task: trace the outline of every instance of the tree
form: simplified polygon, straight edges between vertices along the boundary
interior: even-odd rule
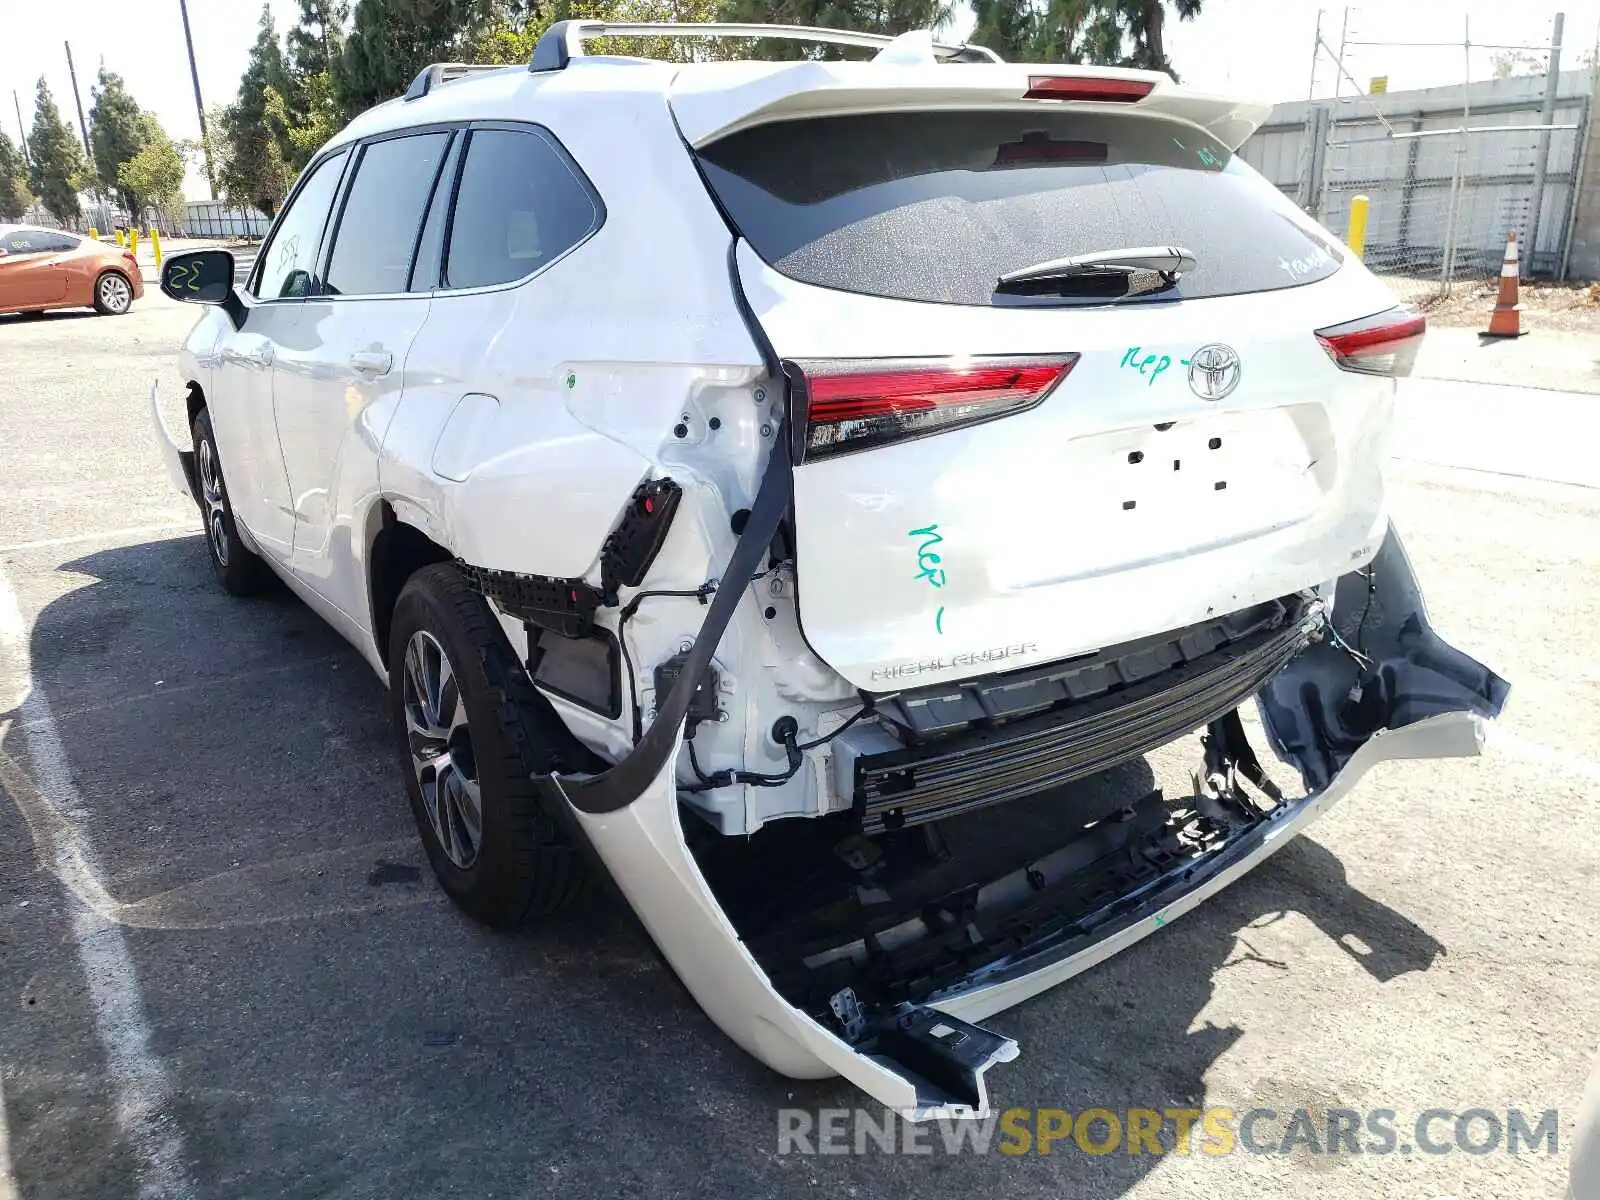
[[[62,118],[42,75],[37,84],[34,120],[29,140],[32,157],[30,184],[47,210],[59,220],[66,221],[76,218],[81,212],[78,191],[87,170],[83,153],[74,133]]]
[[[1549,58],[1548,52],[1533,51],[1522,49],[1504,49],[1491,54],[1492,75],[1496,80],[1516,76],[1536,76],[1546,74]],[[1592,69],[1596,60],[1596,51],[1592,48],[1579,54],[1576,64],[1577,69]]]
[[[914,29],[941,27],[949,22],[954,8],[953,0],[729,0],[723,7],[723,19],[728,20],[830,27],[896,35]],[[761,43],[761,57],[803,57],[817,52],[811,44],[790,41]]]
[[[349,117],[375,104],[401,95],[417,73],[426,65],[454,57],[511,9],[487,0],[358,0],[353,25],[334,74],[334,89],[343,113]],[[565,12],[565,0],[557,0],[556,9]]]
[[[138,105],[127,91],[122,77],[101,65],[97,83],[91,90],[93,105],[90,114],[90,138],[95,176],[102,187],[116,191],[122,204],[131,213],[136,213],[135,197],[119,183],[120,168],[135,157],[144,146],[145,119]]]
[[[1175,74],[1164,50],[1168,3],[1181,21],[1195,18],[1201,10],[1202,0],[973,0],[972,5],[977,21],[971,40],[995,50],[1012,61],[1047,61],[1129,66]]]
[[[1180,20],[1192,20],[1199,14],[1202,0],[1118,0],[1116,7],[1120,22],[1126,27],[1132,43],[1132,52],[1123,61],[1128,65],[1150,70],[1163,71],[1176,77],[1164,50],[1165,4],[1169,1]]]
[[[284,131],[283,153],[293,173],[300,172],[313,155],[343,124],[343,110],[335,94],[333,71],[343,54],[344,26],[350,12],[346,0],[300,0],[301,21],[286,34],[284,85],[269,95],[269,113]]]
[[[287,89],[283,60],[269,6],[263,5],[257,38],[251,50],[235,101],[222,110],[219,126],[218,182],[231,204],[252,204],[271,218],[284,197],[291,177],[285,149],[290,144],[283,121],[273,113],[272,93],[282,96]]]
[[[118,174],[118,189],[130,197],[129,210],[136,217],[147,206],[153,205],[169,212],[181,203],[186,166],[178,148],[153,116],[144,115],[141,132],[142,147],[134,156],[122,164]]]
[[[345,25],[349,17],[349,4],[344,0],[300,0],[301,20],[286,34],[287,64],[291,76],[300,79],[331,73],[334,64],[342,53]]]
[[[525,64],[530,60],[539,38],[553,21],[560,19],[594,19],[631,22],[712,22],[722,18],[727,0],[563,0],[561,8],[539,7],[514,0],[496,0],[485,23],[464,40],[459,55],[462,61],[480,64]],[[723,40],[646,37],[598,38],[587,42],[591,52],[622,54],[681,61],[733,57],[739,43]]]
[[[32,196],[27,185],[27,171],[22,155],[4,133],[0,131],[0,220],[14,221],[21,219],[32,202]]]

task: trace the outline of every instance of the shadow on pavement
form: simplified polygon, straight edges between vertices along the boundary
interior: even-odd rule
[[[555,921],[503,937],[473,926],[441,900],[416,841],[384,719],[381,687],[358,656],[292,597],[240,603],[219,593],[197,536],[103,551],[60,566],[84,582],[43,607],[30,634],[34,681],[48,708],[74,794],[46,797],[93,848],[137,967],[151,1050],[173,1082],[171,1121],[183,1136],[191,1175],[204,1195],[797,1194],[854,1187],[859,1194],[1117,1196],[1161,1164],[1153,1155],[974,1155],[940,1161],[883,1154],[777,1159],[778,1108],[875,1108],[842,1081],[800,1082],[775,1076],[724,1039],[662,967],[630,913],[604,892]],[[1444,948],[1410,920],[1354,889],[1333,854],[1304,838],[1194,913],[1100,967],[989,1022],[1021,1043],[1023,1056],[988,1076],[995,1109],[1206,1107],[1206,1072],[1247,1030],[1195,1024],[1224,969],[1294,970],[1252,951],[1250,928],[1301,912],[1380,982],[1427,968]],[[70,946],[73,904],[59,891],[1,927],[0,980],[25,1006],[0,1032],[12,1164],[25,1197],[134,1194],[139,1170],[112,1117],[115,1090]],[[38,779],[38,701],[14,713],[0,752]],[[1136,761],[1093,783],[1145,794],[1150,766]],[[16,854],[0,883],[46,893]],[[30,832],[5,805],[0,833],[22,845]]]
[[[98,312],[91,307],[62,309],[6,314],[0,314],[0,327],[10,324],[22,325],[74,320],[101,316]]]

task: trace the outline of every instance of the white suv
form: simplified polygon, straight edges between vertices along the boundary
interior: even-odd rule
[[[1384,503],[1386,441],[1395,391],[1424,330],[1356,260],[1234,154],[1267,109],[1183,90],[1163,75],[1075,66],[1006,65],[981,48],[817,30],[564,23],[549,30],[528,68],[435,67],[332,139],[300,178],[242,287],[223,251],[172,256],[163,291],[210,305],[181,354],[194,451],[179,450],[152,403],[173,476],[200,504],[221,583],[241,595],[277,575],[361,651],[390,688],[394,741],[422,839],[444,890],[473,916],[498,926],[558,907],[597,871],[614,879],[691,993],[740,1046],[794,1077],[843,1073],[886,1104],[919,1116],[985,1113],[984,1071],[1017,1045],[974,1024],[1147,935],[1252,867],[1385,758],[1473,754],[1508,685],[1434,636]],[[870,61],[670,62],[583,54],[587,37],[692,34],[799,38],[878,51]],[[1198,729],[1208,730],[1196,796],[1130,798],[1074,783]],[[1285,794],[1254,756],[1237,710],[1254,696],[1270,747],[1299,774],[1305,794]]]

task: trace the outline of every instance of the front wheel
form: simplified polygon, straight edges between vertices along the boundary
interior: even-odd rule
[[[131,306],[133,298],[132,286],[128,279],[116,271],[106,271],[100,275],[95,284],[93,301],[95,310],[102,315],[121,315],[127,312]]]
[[[208,411],[202,409],[196,417],[192,429],[202,514],[206,527],[206,538],[212,566],[223,589],[234,596],[249,596],[259,594],[271,584],[271,573],[265,563],[244,545],[239,535],[228,494],[215,438]]]
[[[432,866],[444,891],[468,914],[490,926],[507,927],[565,906],[584,890],[588,877],[585,862],[541,804],[531,776],[550,767],[539,760],[541,749],[520,722],[508,673],[520,670],[486,601],[451,564],[438,564],[418,570],[405,584],[396,603],[388,648],[391,722],[415,820]]]

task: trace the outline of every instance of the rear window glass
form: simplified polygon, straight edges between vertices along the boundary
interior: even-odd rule
[[[995,294],[998,276],[1050,260],[1104,250],[1175,246],[1193,252],[1199,264],[1173,289],[1128,298],[1136,302],[1220,296],[1291,287],[1331,276],[1342,260],[1334,243],[1301,224],[1290,202],[1215,139],[1188,125],[1126,115],[1031,110],[868,114],[768,124],[733,134],[700,151],[705,178],[737,228],[764,260],[796,280],[846,291],[923,301],[978,305],[1105,303],[1103,298]]]

